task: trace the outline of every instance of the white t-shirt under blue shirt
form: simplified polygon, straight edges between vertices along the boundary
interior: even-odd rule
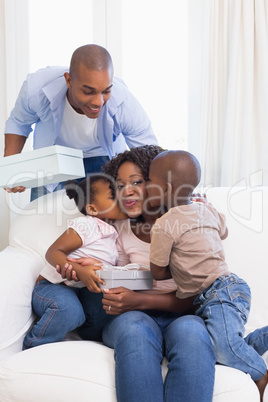
[[[104,156],[108,154],[101,146],[97,136],[97,129],[98,119],[89,119],[86,115],[77,113],[70,104],[66,95],[64,103],[64,109],[62,122],[60,132],[56,140],[55,144],[83,150],[83,158],[98,156]]]

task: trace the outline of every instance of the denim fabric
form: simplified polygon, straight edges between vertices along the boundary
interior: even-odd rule
[[[67,333],[82,325],[85,320],[85,315],[82,306],[78,297],[79,289],[66,286],[62,284],[52,284],[46,280],[44,280],[37,283],[34,288],[32,296],[32,303],[33,309],[39,318],[38,320],[26,336],[23,343],[23,349],[26,349],[44,344],[63,340]]]
[[[246,324],[250,310],[251,296],[250,288],[245,281],[234,274],[224,277],[219,277],[212,285],[196,298],[194,304],[200,305],[196,311],[196,315],[204,319],[209,333],[211,337],[212,343],[217,356],[217,361],[222,364],[235,368],[250,374],[254,381],[260,379],[266,372],[266,365],[259,353],[243,339]]]
[[[151,402],[208,402],[212,401],[213,393],[216,357],[212,347],[209,335],[202,319],[195,316],[184,316],[180,318],[178,314],[131,311],[113,318],[105,327],[103,331],[103,340],[106,345],[114,349],[116,368],[116,389],[118,402],[138,402],[142,401]],[[163,385],[161,370],[161,363],[165,355],[168,361],[168,372]]]
[[[86,176],[92,173],[97,173],[102,172],[102,166],[109,160],[108,156],[99,156],[97,157],[83,158],[83,162]],[[40,197],[49,193],[49,192],[45,186],[39,186],[41,187],[36,187],[31,189],[31,201],[35,200],[35,199]],[[66,182],[61,182],[55,187],[54,191],[58,191],[64,189],[65,185]],[[79,182],[85,178],[81,178],[76,180],[78,181]]]
[[[83,325],[79,329],[78,327],[78,332],[82,339],[87,340],[102,341],[102,332],[104,327],[108,322],[112,320],[114,316],[106,314],[106,312],[103,308],[102,299],[104,294],[91,292],[86,288],[81,288],[79,294],[79,298],[84,310],[85,315],[86,319]]]
[[[256,350],[259,355],[263,355],[268,349],[268,325],[264,327],[259,329],[257,329],[249,334],[244,338],[246,343],[251,346]]]

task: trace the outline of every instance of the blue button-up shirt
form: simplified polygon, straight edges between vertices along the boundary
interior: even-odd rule
[[[28,137],[32,130],[34,124],[34,149],[53,145],[60,132],[64,108],[64,101],[67,90],[67,85],[63,73],[68,72],[68,68],[64,67],[48,67],[28,75],[23,84],[15,105],[6,123],[5,129],[5,133],[21,135]],[[100,144],[110,158],[128,147],[130,148],[148,144],[158,145],[157,140],[153,132],[149,118],[138,101],[131,93],[121,79],[115,77],[113,81],[113,85],[110,98],[104,106],[98,119],[98,124],[97,133]]]

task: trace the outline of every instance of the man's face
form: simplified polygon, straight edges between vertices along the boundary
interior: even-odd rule
[[[111,95],[111,92],[113,77],[112,71],[106,70],[99,71],[97,70],[89,70],[82,64],[80,64],[72,76],[68,73],[65,73],[65,77],[68,88],[67,96],[70,104],[78,113],[84,114],[93,120],[99,116],[104,105],[109,99]]]

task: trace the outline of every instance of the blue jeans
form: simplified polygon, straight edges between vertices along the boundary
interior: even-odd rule
[[[114,349],[116,368],[116,390],[118,402],[164,402],[186,402],[212,402],[213,393],[216,357],[207,331],[203,320],[195,316],[184,316],[180,318],[178,314],[168,313],[159,313],[135,311],[131,311],[115,317],[106,325],[103,331],[103,340],[106,345]],[[168,361],[168,372],[163,384],[161,370],[161,363],[165,355]]]
[[[85,320],[85,316],[84,311],[78,296],[80,289],[71,287],[61,284],[52,284],[46,280],[44,280],[37,283],[34,288],[32,296],[32,308],[39,318],[32,328],[27,334],[23,343],[23,349],[26,349],[48,343],[57,342],[63,340],[67,333],[82,325]]]
[[[261,356],[268,350],[268,325],[264,327],[256,330],[248,334],[244,339],[246,343],[255,349],[257,353]]]
[[[246,341],[243,338],[245,331],[245,325],[247,321],[250,309],[251,297],[250,289],[246,282],[234,274],[225,277],[223,276],[217,279],[212,285],[196,298],[194,304],[200,305],[196,311],[196,315],[204,319],[208,331],[219,363],[229,366],[250,374],[253,380],[256,381],[263,377],[266,372],[266,364],[256,349],[261,350],[261,342],[266,343],[265,328],[263,333],[257,333]],[[255,341],[255,347],[251,347],[250,343],[254,344]]]
[[[102,172],[102,166],[109,160],[108,156],[98,156],[100,157],[95,157],[83,158],[83,160],[85,171],[86,176],[89,174]],[[49,193],[49,192],[46,187],[42,186],[38,187],[32,188],[31,193],[31,201],[32,201],[44,195]],[[65,185],[66,182],[60,182],[54,190],[54,191],[58,191],[59,190],[64,189]],[[80,181],[84,179],[85,178],[81,178],[77,180]]]

